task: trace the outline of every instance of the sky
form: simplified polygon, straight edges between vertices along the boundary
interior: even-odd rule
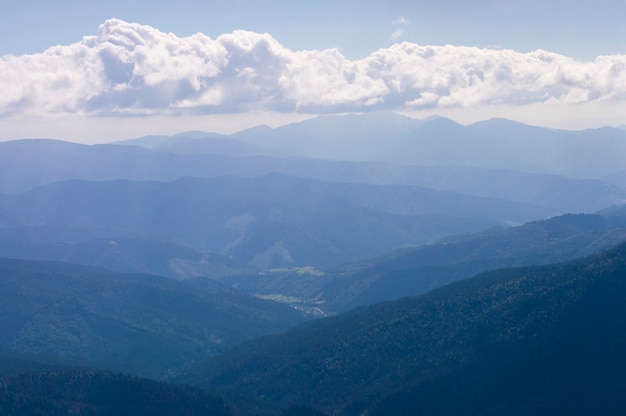
[[[360,113],[374,111],[393,111],[419,118],[435,114],[450,117],[465,124],[494,117],[505,117],[536,125],[575,129],[626,124],[626,1],[604,0],[586,1],[438,0],[335,1],[233,0],[122,1],[88,2],[80,0],[25,0],[3,4],[0,26],[0,141],[29,137],[52,137],[81,142],[103,142],[148,134],[172,134],[187,130],[231,132],[261,124],[275,126],[321,114]]]

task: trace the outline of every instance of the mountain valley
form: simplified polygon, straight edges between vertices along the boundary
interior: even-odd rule
[[[0,414],[171,414],[278,415],[603,414],[619,414],[625,405],[622,398],[625,338],[626,252],[626,129],[608,128],[574,131],[540,128],[498,118],[464,126],[442,116],[418,120],[394,113],[323,116],[275,128],[261,126],[227,135],[197,131],[140,137],[106,144],[87,145],[47,139],[23,139],[0,143]]]

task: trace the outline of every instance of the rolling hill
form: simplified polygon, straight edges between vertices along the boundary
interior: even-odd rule
[[[82,243],[92,240],[151,240],[187,247],[203,254],[210,253],[225,256],[238,265],[261,268],[308,266],[328,267],[362,257],[378,255],[400,247],[432,242],[446,235],[473,232],[498,224],[514,224],[549,216],[553,211],[544,207],[402,185],[373,185],[330,182],[272,174],[254,178],[221,177],[217,178],[185,178],[172,182],[138,181],[69,181],[46,185],[18,195],[0,195],[0,215],[10,220],[0,232],[0,241],[3,234],[17,236],[34,236],[30,240],[52,243]],[[194,257],[194,253],[188,252],[181,257]],[[172,251],[185,251],[171,246]],[[24,257],[13,251],[12,256]],[[182,256],[172,254],[171,259]]]
[[[290,307],[238,294],[215,283],[192,286],[166,278],[151,275],[121,274],[101,269],[64,263],[0,259],[0,351],[33,356],[57,358],[85,366],[103,368],[160,378],[166,378],[190,363],[218,354],[245,340],[269,333],[281,331],[303,321],[305,317]]]

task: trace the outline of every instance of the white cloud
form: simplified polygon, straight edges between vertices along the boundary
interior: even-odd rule
[[[565,56],[540,50],[531,53],[457,46],[424,46],[406,42],[379,50],[361,60],[349,61],[337,50],[291,51],[268,34],[238,31],[212,39],[202,34],[182,38],[147,26],[111,19],[102,24],[97,35],[86,37],[79,43],[51,48],[40,54],[0,57],[0,115],[9,116],[17,114],[44,115],[80,114],[88,115],[135,114],[206,114],[257,111],[299,112],[306,113],[361,111],[372,109],[409,110],[413,109],[470,107],[480,105],[526,105],[536,103],[567,104],[626,101],[626,55],[601,56],[590,62],[576,61]],[[407,19],[399,18],[393,23],[406,26]]]
[[[404,30],[402,29],[397,29],[390,35],[391,39],[396,40],[404,36]]]
[[[395,25],[407,25],[410,23],[409,20],[404,17],[405,16],[400,16],[400,17],[392,21],[392,24]]]

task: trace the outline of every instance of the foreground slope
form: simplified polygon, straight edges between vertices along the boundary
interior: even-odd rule
[[[68,370],[17,374],[0,379],[0,414],[7,415],[93,415],[104,416],[137,415],[143,414],[148,415],[226,416],[234,414],[221,399],[201,390],[108,372],[97,372],[80,370],[66,371]]]
[[[303,321],[301,314],[286,306],[234,293],[215,284],[193,287],[170,279],[148,275],[120,274],[101,269],[62,263],[9,260],[0,260],[0,350],[22,354],[63,358],[77,363],[162,378],[191,363],[222,352],[242,341],[268,333],[281,331]]]
[[[286,405],[300,403],[320,408],[330,413],[358,414],[378,408],[379,414],[418,414],[415,409],[431,414],[459,414],[455,402],[472,401],[469,409],[477,414],[527,414],[553,414],[562,409],[580,414],[612,414],[624,404],[622,392],[626,382],[619,375],[626,371],[623,353],[626,345],[626,243],[611,250],[580,260],[549,266],[499,270],[455,283],[422,296],[384,303],[303,325],[278,336],[267,337],[245,344],[219,359],[197,368],[187,379],[197,384]],[[484,392],[500,395],[493,398]]]

